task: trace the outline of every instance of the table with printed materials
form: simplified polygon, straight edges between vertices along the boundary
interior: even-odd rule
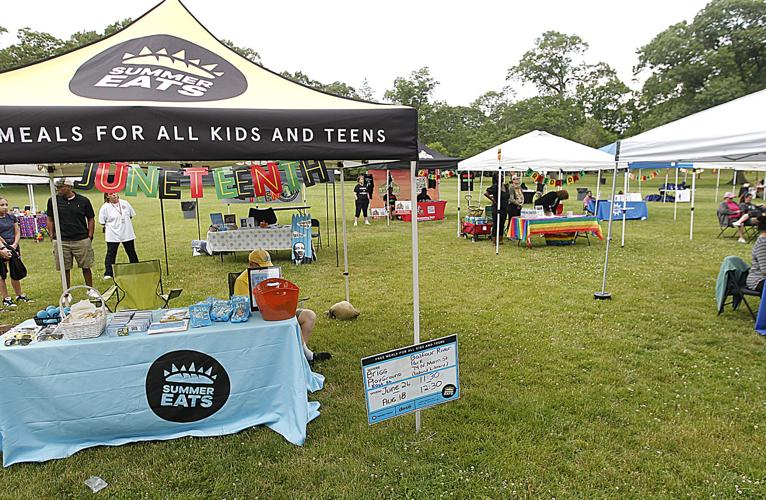
[[[255,228],[208,232],[207,235],[207,241],[208,249],[213,252],[221,252],[250,251],[254,249],[275,250],[288,250],[292,248],[292,234],[290,226],[285,225],[266,228]]]
[[[86,448],[102,445],[116,446],[131,442],[172,439],[187,436],[217,436],[235,433],[252,426],[265,425],[296,445],[302,445],[306,438],[308,422],[319,415],[319,403],[308,401],[308,393],[322,389],[325,377],[312,372],[303,354],[297,319],[266,322],[257,313],[244,323],[219,323],[182,332],[157,334],[134,333],[124,337],[101,337],[90,339],[36,342],[26,346],[0,347],[0,440],[4,466],[22,462],[37,462],[66,457]]]
[[[596,217],[579,215],[563,217],[559,216],[550,216],[534,218],[514,217],[511,220],[508,237],[512,239],[526,242],[527,247],[532,247],[531,236],[536,235],[571,233],[591,233],[603,241],[603,236]]]

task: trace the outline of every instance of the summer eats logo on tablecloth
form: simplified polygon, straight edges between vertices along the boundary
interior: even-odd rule
[[[220,100],[238,96],[247,90],[247,82],[244,76],[235,66],[216,54],[191,42],[169,35],[152,35],[127,41],[114,46],[98,54],[83,64],[76,72],[69,85],[70,91],[82,97],[123,101],[138,100],[172,102],[187,102]]]
[[[188,350],[180,350],[167,353],[156,360],[149,368],[146,379],[146,394],[149,405],[155,414],[164,420],[184,423],[202,420],[212,415],[222,408],[227,401],[230,393],[230,378],[221,364],[209,355],[200,352]]]

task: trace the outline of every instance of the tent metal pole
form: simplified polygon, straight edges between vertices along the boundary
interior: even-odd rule
[[[461,223],[462,225],[461,216],[461,173],[457,177],[457,237],[461,237]]]
[[[196,199],[195,202],[196,219],[198,231],[198,239],[201,240],[201,229],[200,224],[199,207],[200,199]]]
[[[390,210],[391,206],[389,196],[389,192],[392,191],[389,176],[389,171],[387,167],[386,172],[386,180],[385,203],[385,208],[387,216],[387,226],[390,226],[391,215]]]
[[[416,175],[417,161],[410,161],[411,207],[412,252],[412,275],[413,297],[413,338],[414,344],[420,343],[420,315],[419,292],[418,240],[418,218],[416,185],[415,181]],[[416,426],[416,432],[419,432],[421,427],[421,417],[419,409],[415,414]]]
[[[346,217],[345,204],[344,175],[344,169],[341,163],[340,173],[341,185],[340,192],[341,190],[341,211],[342,215],[341,219],[342,225],[343,243],[344,270],[343,274],[345,282],[345,300],[350,302],[349,273],[348,262],[347,239]]]
[[[598,169],[597,174],[597,185],[595,201],[594,208],[594,214],[597,218],[598,216],[598,206],[600,194],[601,176],[601,169]]]
[[[602,282],[602,287],[600,292],[595,292],[593,297],[597,300],[606,300],[611,299],[611,295],[606,289],[607,274],[609,254],[610,245],[612,238],[612,228],[615,200],[616,178],[618,172],[618,168],[620,148],[620,141],[617,140],[615,154],[615,163],[613,172],[609,216],[608,229],[605,253],[605,257]]]
[[[502,190],[504,178],[502,167],[499,166],[498,169],[497,178],[498,182],[497,186],[496,205],[496,213],[494,222],[496,229],[496,255],[499,255],[499,247],[501,235],[500,218],[501,210]]]
[[[675,165],[675,174],[674,195],[675,193],[674,202],[674,221],[678,220],[677,219],[677,206],[679,194],[678,183],[678,169],[679,169],[678,165]]]
[[[639,195],[640,195],[643,200],[642,191],[642,178],[641,171],[639,168],[638,183]]]
[[[337,206],[336,185],[333,177],[333,187],[332,185],[333,197],[333,202],[334,224],[334,238],[336,261],[336,267],[339,267],[339,255],[338,238],[337,215]],[[334,178],[335,173],[333,171],[333,176]]]
[[[327,184],[325,181],[324,186],[325,184],[325,190],[326,200],[325,204],[326,210],[326,222],[325,226],[326,238],[327,243],[329,244],[329,237],[328,233],[329,229],[329,189]]]
[[[667,202],[666,201],[668,179],[668,175],[669,175],[668,171],[666,169],[666,174],[664,187],[663,192],[663,203]]]
[[[166,275],[169,275],[169,264],[167,248],[166,232],[165,217],[164,206],[164,202],[163,198],[159,198],[160,203],[161,215],[162,228],[164,253],[166,265]]]
[[[629,170],[630,169],[626,168],[624,178],[623,204],[622,213],[622,226],[621,243],[621,247],[624,247],[625,242],[626,219],[628,196],[628,184]]]
[[[693,240],[694,213],[695,194],[696,188],[696,178],[697,176],[696,169],[692,168],[692,181],[691,196],[690,219],[690,241]]]
[[[61,283],[62,285],[62,293],[68,289],[69,287],[67,282],[63,256],[63,244],[61,238],[61,234],[56,190],[54,182],[54,168],[50,166],[48,167],[49,175],[49,182],[51,195],[52,207],[55,216],[53,217],[56,236],[54,243],[56,245],[58,262],[59,262]]]
[[[717,170],[716,183],[716,187],[715,196],[714,200],[717,202],[719,194],[719,190],[720,176],[721,168],[718,168]]]
[[[28,188],[29,197],[30,205],[30,209],[33,214],[37,213],[34,192],[34,187],[31,183],[27,186]]]

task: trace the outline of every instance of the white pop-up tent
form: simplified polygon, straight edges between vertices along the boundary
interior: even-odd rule
[[[0,174],[0,186],[8,184],[19,185],[26,185],[29,199],[29,206],[33,213],[37,211],[34,195],[34,185],[48,184],[47,179],[35,176],[10,175]]]
[[[600,171],[609,168],[614,164],[614,157],[604,152],[544,131],[535,130],[488,149],[472,157],[458,162],[458,171],[498,172],[501,176],[506,172],[522,172],[530,168],[539,171]],[[458,183],[458,237],[460,234],[460,183]],[[497,226],[496,253],[499,253],[500,228]]]
[[[766,163],[766,125],[758,111],[766,106],[766,90],[762,90],[688,116],[626,139],[617,142],[615,154],[615,172],[618,163],[641,162],[687,162],[710,165],[711,167],[756,170]],[[607,244],[601,293],[596,294],[596,298],[608,298],[609,294],[605,292],[609,249]],[[692,238],[694,209],[692,201],[691,214],[690,239]],[[692,174],[692,196],[694,196],[696,175]]]

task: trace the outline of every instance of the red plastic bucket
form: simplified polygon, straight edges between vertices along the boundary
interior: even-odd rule
[[[295,315],[297,307],[299,295],[299,288],[294,284],[281,278],[269,278],[257,284],[253,291],[255,299],[263,319],[269,321],[277,321],[289,319]]]

